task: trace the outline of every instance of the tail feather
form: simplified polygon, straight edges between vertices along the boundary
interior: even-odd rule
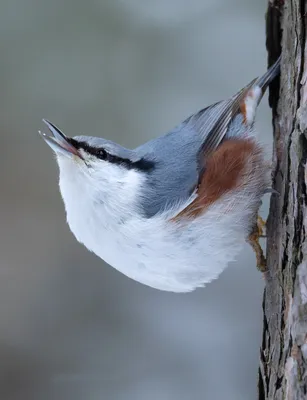
[[[258,78],[254,81],[250,87],[250,89],[246,90],[243,100],[240,105],[240,110],[243,116],[244,121],[247,125],[252,126],[255,120],[256,110],[267,88],[270,83],[280,72],[280,57],[267,71],[264,75]]]
[[[270,83],[275,77],[279,75],[280,71],[280,69],[281,55],[274,64],[268,69],[264,75],[260,77],[256,80],[254,85],[260,87],[262,91],[263,95],[264,94],[267,88]]]

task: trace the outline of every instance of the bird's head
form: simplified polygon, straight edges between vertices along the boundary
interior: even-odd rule
[[[154,169],[154,162],[138,155],[135,151],[127,149],[113,142],[100,138],[84,136],[78,136],[70,138],[63,134],[60,129],[47,120],[43,120],[50,132],[50,135],[40,132],[41,135],[55,153],[59,165],[60,173],[60,190],[68,213],[71,204],[82,200],[84,204],[80,205],[86,208],[88,203],[95,204],[105,204],[108,208],[112,207],[124,207],[129,204],[135,203],[141,190],[142,185],[146,179],[148,173]]]

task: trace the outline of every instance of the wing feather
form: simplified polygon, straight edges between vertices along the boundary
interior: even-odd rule
[[[200,149],[201,157],[206,157],[217,148],[224,138],[227,132],[230,123],[233,118],[240,110],[240,106],[249,89],[252,87],[256,80],[255,79],[229,99],[216,103],[204,109],[193,115],[188,119],[185,122],[200,134],[204,136],[204,141]]]

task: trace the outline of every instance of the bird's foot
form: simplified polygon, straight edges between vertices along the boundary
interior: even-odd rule
[[[264,273],[267,270],[266,261],[262,248],[259,242],[259,238],[261,237],[265,237],[266,231],[266,224],[264,220],[259,216],[257,216],[257,221],[254,227],[247,240],[253,249],[254,252],[256,256],[257,263],[257,267],[259,271]]]
[[[258,231],[258,236],[261,237],[266,237],[266,221],[263,220],[261,216],[258,215],[257,217],[257,221],[255,229]]]

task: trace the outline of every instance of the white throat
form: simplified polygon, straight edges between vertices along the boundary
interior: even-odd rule
[[[105,248],[110,247],[109,239],[108,235],[119,232],[121,226],[127,219],[137,215],[138,209],[136,200],[143,178],[139,172],[134,170],[129,170],[121,166],[99,161],[99,165],[86,166],[82,160],[71,160],[63,157],[59,157],[58,161],[60,169],[60,177],[59,184],[67,215],[67,221],[71,230],[79,241],[85,245],[89,250],[94,251],[97,255],[97,247]],[[95,243],[98,239],[101,243]]]

